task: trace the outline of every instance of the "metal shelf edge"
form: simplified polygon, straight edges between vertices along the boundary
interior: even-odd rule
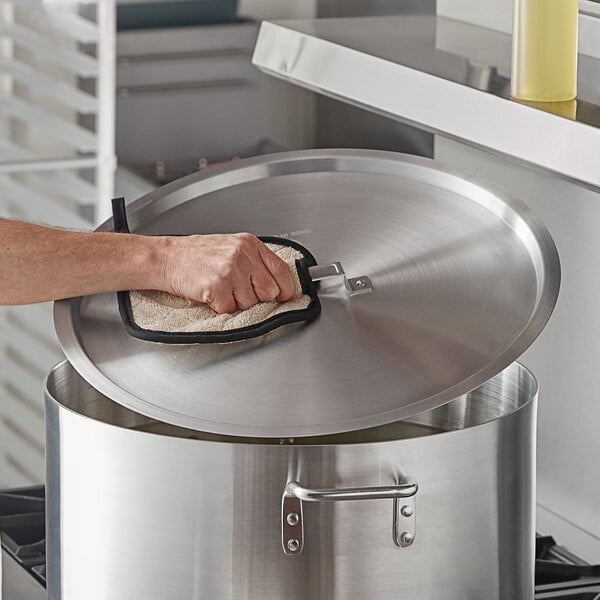
[[[253,57],[253,64],[266,73],[297,85],[449,138],[515,158],[594,188],[600,188],[600,128],[576,122],[418,70],[294,30],[292,21],[282,24],[268,21],[262,23]]]

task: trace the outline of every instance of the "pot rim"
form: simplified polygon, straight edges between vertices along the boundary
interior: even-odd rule
[[[68,360],[63,360],[52,368],[46,375],[43,381],[44,396],[47,402],[51,401],[59,408],[88,421],[98,423],[104,426],[126,431],[130,434],[139,434],[148,435],[196,444],[203,443],[230,446],[265,448],[281,447],[288,448],[324,448],[334,446],[360,447],[415,440],[442,435],[458,434],[467,431],[478,431],[487,426],[493,426],[502,421],[516,417],[523,411],[536,404],[539,391],[539,383],[532,371],[516,360],[502,371],[471,392],[459,396],[442,406],[412,416],[397,422],[411,424],[416,417],[444,409],[476,392],[508,371],[517,371],[520,377],[525,376],[529,382],[530,390],[525,399],[519,402],[518,406],[496,417],[492,417],[482,422],[458,428],[437,431],[419,435],[378,440],[345,441],[338,438],[367,431],[376,431],[386,427],[386,425],[355,431],[319,436],[297,436],[293,438],[294,443],[282,443],[278,440],[287,438],[264,438],[233,436],[217,436],[208,432],[202,432],[185,428],[161,421],[160,423],[192,435],[216,436],[216,439],[171,435],[167,433],[140,430],[91,416],[61,402],[49,390],[50,379],[56,371],[67,368],[72,369],[73,374],[79,378],[104,400],[115,405],[119,409],[148,420],[152,421],[152,418],[127,408],[110,399],[88,383],[77,371]],[[303,438],[309,440],[312,438],[331,438],[331,442],[302,442]]]

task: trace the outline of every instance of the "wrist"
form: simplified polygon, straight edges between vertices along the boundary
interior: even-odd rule
[[[150,236],[125,233],[105,234],[112,237],[103,241],[112,250],[113,260],[109,260],[107,266],[108,270],[107,275],[113,279],[111,286],[121,290],[168,290],[166,275],[168,271],[167,261],[169,241],[170,238],[159,236]],[[115,237],[120,242],[115,246]]]
[[[165,291],[169,291],[168,271],[169,273],[168,259],[173,243],[173,238],[162,236],[148,236],[132,234],[117,234],[122,237],[127,246],[126,250],[129,260],[123,262],[123,289],[149,289]]]

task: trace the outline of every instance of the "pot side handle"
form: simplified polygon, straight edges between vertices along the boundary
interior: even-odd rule
[[[284,554],[294,556],[299,555],[302,551],[304,543],[303,510],[302,502],[325,502],[359,500],[393,499],[393,541],[398,546],[404,548],[412,545],[416,536],[416,494],[418,490],[418,484],[409,478],[404,482],[396,485],[368,487],[320,489],[307,488],[295,481],[289,482],[286,486],[282,498],[282,543]]]

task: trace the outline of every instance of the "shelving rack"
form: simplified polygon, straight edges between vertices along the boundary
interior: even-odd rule
[[[115,166],[114,143],[115,104],[115,0],[0,0],[0,215],[69,228],[89,229],[108,216],[109,200],[113,194]],[[54,336],[50,303],[23,307],[0,307],[0,487],[27,485],[44,481],[44,434],[42,381],[45,373],[63,357]]]

